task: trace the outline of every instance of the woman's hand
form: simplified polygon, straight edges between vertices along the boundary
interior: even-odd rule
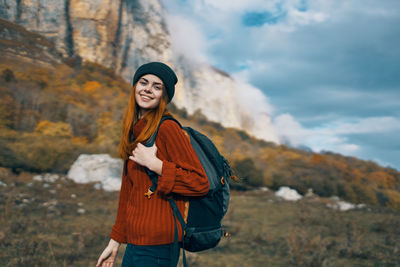
[[[132,152],[132,156],[128,158],[132,160],[140,165],[141,165],[160,175],[161,175],[162,171],[162,166],[163,164],[161,160],[156,156],[157,150],[157,148],[155,144],[151,147],[147,147],[140,143],[138,143],[136,147]]]
[[[117,255],[120,244],[120,243],[112,239],[110,239],[110,241],[108,245],[104,250],[100,256],[96,265],[96,267],[112,267],[114,263],[115,259]]]

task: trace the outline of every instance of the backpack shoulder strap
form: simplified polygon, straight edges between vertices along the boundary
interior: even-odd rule
[[[175,224],[175,228],[174,241],[173,245],[175,249],[173,250],[176,251],[179,245],[178,242],[178,233],[177,222],[181,223],[182,231],[183,236],[186,228],[186,224],[173,198],[170,198],[169,201],[173,213]],[[154,193],[157,187],[158,177],[156,173],[152,171],[145,167],[146,172],[152,181],[152,185],[149,189],[145,196],[150,199],[152,194]],[[182,125],[174,118],[170,116],[163,116],[155,132],[151,138],[146,142],[145,146],[149,147],[153,146],[160,127],[162,123],[166,120],[174,120],[182,129]],[[184,248],[184,236],[182,237],[183,263],[184,267],[187,267],[187,265]],[[171,263],[178,262],[179,254],[173,253]]]
[[[171,116],[163,116],[161,119],[155,132],[151,137],[146,143],[145,146],[150,147],[154,145],[156,137],[158,133],[160,127],[162,123],[166,120],[171,120],[175,121],[182,129],[182,125],[179,123],[180,122]]]
[[[160,121],[158,126],[155,132],[150,138],[144,145],[147,147],[150,147],[154,145],[159,129],[163,121],[164,122],[166,120],[171,120],[175,121],[182,129],[182,125],[179,123],[180,122],[171,116],[163,116]],[[127,175],[127,170],[128,158],[124,163],[124,174]],[[152,172],[146,168],[146,170],[147,174],[151,177],[156,177],[154,173],[152,174],[151,174]],[[153,179],[157,179],[158,178],[153,178],[152,180],[153,182]],[[154,189],[155,191],[155,188]]]
[[[152,171],[147,168],[145,168],[145,170],[149,177],[152,182],[152,185],[145,194],[146,197],[150,199],[152,194],[154,193],[157,187],[158,179],[158,174]],[[172,120],[174,121],[182,128],[181,124],[174,118],[171,116],[163,116],[161,119],[159,124],[155,132],[150,139],[146,142],[145,146],[148,147],[150,147],[154,145],[156,137],[158,133],[160,127],[162,123],[166,120]]]

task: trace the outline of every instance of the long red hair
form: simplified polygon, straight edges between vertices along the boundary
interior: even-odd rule
[[[166,115],[173,116],[166,108],[168,101],[168,97],[164,87],[163,94],[158,107],[145,113],[144,118],[146,120],[146,124],[144,128],[136,138],[132,142],[133,131],[133,127],[135,123],[139,120],[139,115],[140,107],[137,105],[135,96],[136,86],[137,82],[133,87],[129,98],[129,102],[124,114],[123,121],[122,133],[118,150],[119,156],[125,160],[128,159],[136,145],[139,143],[147,141],[155,132],[162,117],[162,116]]]

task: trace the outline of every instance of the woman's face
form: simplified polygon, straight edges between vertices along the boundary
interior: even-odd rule
[[[141,77],[136,84],[135,97],[137,105],[140,107],[140,112],[142,116],[143,114],[149,110],[157,108],[163,95],[164,89],[164,84],[160,78],[152,74],[146,74]]]

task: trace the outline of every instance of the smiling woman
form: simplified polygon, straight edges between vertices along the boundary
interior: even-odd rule
[[[161,79],[156,76],[152,74],[147,74],[142,76],[136,85],[135,90],[135,96],[137,105],[141,107],[140,111],[141,111],[142,115],[147,111],[153,109],[158,106],[160,102],[163,95],[164,86]]]
[[[159,62],[151,62],[138,68],[133,78],[133,85],[128,106],[125,112],[121,139],[119,147],[119,154],[125,161],[116,222],[112,228],[109,243],[98,259],[97,266],[109,267],[113,266],[120,244],[127,243],[122,266],[176,266],[179,255],[179,246],[174,246],[175,222],[174,218],[168,198],[173,197],[181,214],[185,214],[185,196],[203,196],[209,191],[209,182],[204,170],[195,152],[180,126],[175,121],[167,120],[158,127],[163,116],[171,116],[166,107],[173,97],[177,78],[172,69],[163,63]],[[152,182],[146,172],[146,168],[158,175],[157,187],[151,196],[146,194],[152,186]],[[154,146],[148,147],[144,145],[155,133],[158,128]],[[178,241],[182,241],[182,229],[178,226]]]

